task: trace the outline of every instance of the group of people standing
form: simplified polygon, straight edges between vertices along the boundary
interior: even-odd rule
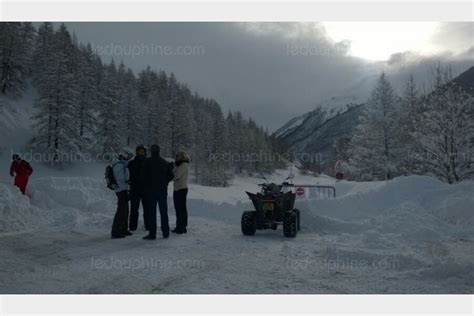
[[[168,211],[168,185],[172,180],[174,185],[173,198],[176,214],[176,228],[170,231],[177,234],[183,234],[187,233],[188,216],[186,203],[188,188],[189,157],[185,151],[176,152],[175,162],[169,162],[160,156],[160,148],[157,144],[150,146],[150,156],[148,157],[146,147],[141,145],[136,148],[135,156],[132,160],[133,153],[124,152],[119,154],[118,159],[112,166],[116,184],[115,192],[118,200],[116,213],[114,219],[111,234],[113,238],[124,238],[133,234],[138,227],[140,203],[142,205],[144,222],[148,235],[142,239],[147,240],[155,240],[157,232],[157,204],[160,212],[162,234],[164,239],[168,238],[170,234]]]

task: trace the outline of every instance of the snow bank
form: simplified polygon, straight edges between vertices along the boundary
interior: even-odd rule
[[[98,227],[110,226],[115,207],[115,197],[112,191],[108,190],[102,181],[94,178],[86,177],[43,177],[32,181],[30,187],[32,194],[32,204],[46,210],[49,215],[49,219],[54,225],[69,226],[77,228]]]
[[[335,185],[338,198],[321,200],[298,198],[295,206],[303,212],[302,226],[308,231],[326,234],[360,234],[362,242],[369,246],[390,247],[393,239],[416,241],[432,241],[454,239],[468,239],[474,237],[474,186],[472,182],[450,185],[441,182],[433,178],[416,176],[402,177],[390,181],[372,182],[352,182],[344,181],[335,183],[334,179],[327,177],[316,178],[308,175],[296,175],[295,183]],[[31,203],[10,186],[5,185],[0,202],[3,213],[1,227],[3,231],[14,231],[34,228],[46,223],[53,226],[84,228],[109,228],[116,205],[116,199],[113,193],[105,187],[97,165],[93,172],[84,176],[59,177],[55,176],[33,177],[30,182]],[[254,177],[237,177],[231,186],[226,188],[218,188],[190,185],[189,203],[190,215],[238,225],[241,212],[251,206],[245,192],[258,190],[257,183],[262,181]],[[289,170],[280,170],[270,177],[271,181],[279,182],[288,175]],[[170,185],[170,214],[173,214],[172,193]],[[7,216],[17,208],[19,210],[15,216]]]
[[[22,195],[20,191],[15,186],[0,183],[0,234],[14,232],[29,230],[42,227],[48,224],[47,216],[46,212],[41,209],[30,204],[29,198]]]
[[[101,180],[85,177],[56,177],[32,178],[27,191],[28,196],[23,196],[14,185],[0,184],[0,233],[20,231],[28,231],[38,229],[53,229],[54,227],[83,229],[88,228],[103,228],[110,227],[115,208],[115,197],[112,191],[107,189]]]
[[[309,225],[326,231],[340,232],[352,226],[350,231],[371,229],[372,233],[383,234],[393,234],[404,239],[423,241],[436,240],[443,240],[449,238],[461,239],[474,237],[474,183],[468,182],[451,185],[441,182],[434,178],[421,176],[398,177],[392,181],[372,182],[342,182],[335,184],[339,196],[334,200],[314,200],[300,201],[303,208],[311,209],[312,221],[317,223]]]

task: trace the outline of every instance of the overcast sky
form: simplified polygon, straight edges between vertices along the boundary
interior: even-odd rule
[[[295,116],[310,111],[320,102],[333,96],[344,95],[354,95],[363,98],[367,96],[375,78],[383,69],[398,90],[410,72],[414,72],[419,81],[425,81],[430,67],[439,60],[452,65],[455,74],[463,71],[474,64],[474,23],[390,23],[386,22],[360,23],[132,23],[89,23],[67,23],[69,29],[75,33],[79,41],[91,43],[96,51],[108,62],[112,57],[118,62],[122,60],[137,73],[148,65],[153,68],[175,73],[178,79],[203,96],[215,98],[225,110],[241,110],[245,116],[251,116],[260,124],[273,131]]]

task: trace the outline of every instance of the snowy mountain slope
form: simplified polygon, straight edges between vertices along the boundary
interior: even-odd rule
[[[275,130],[274,135],[277,137],[283,137],[290,133],[295,129],[299,127],[305,121],[309,114],[310,113],[307,113],[300,116],[294,118],[289,121],[284,125],[276,131]]]
[[[305,129],[305,125],[308,125],[331,119],[337,115],[345,112],[355,105],[359,104],[363,101],[360,97],[352,96],[337,96],[323,101],[318,104],[313,111],[309,112],[298,117],[293,118],[274,133],[275,136],[285,138],[292,134],[296,130],[299,128]]]
[[[308,121],[305,127],[298,130],[286,137],[287,141],[293,144],[290,148],[301,152],[318,153],[322,154],[326,161],[330,160],[335,156],[334,147],[335,141],[341,138],[350,136],[353,129],[358,124],[358,118],[363,110],[363,105],[353,105],[346,111],[323,121],[317,125],[312,122]]]
[[[318,109],[307,114],[302,124],[287,131],[280,136],[288,145],[290,150],[294,153],[317,154],[320,158],[317,162],[322,169],[326,169],[334,164],[336,159],[336,154],[335,145],[337,140],[351,137],[353,129],[357,126],[359,118],[363,109],[363,105],[351,104],[346,105],[347,110],[343,112],[338,112],[333,116],[328,116],[323,112]]]
[[[319,153],[323,158],[322,165],[323,169],[332,166],[335,162],[335,150],[334,146],[337,140],[344,138],[351,138],[353,129],[357,126],[359,117],[362,112],[364,100],[359,97],[335,97],[319,105],[312,111],[291,120],[281,128],[275,132],[276,136],[284,140],[292,151],[298,153]],[[453,79],[452,83],[467,91],[474,93],[474,67],[471,67]]]
[[[259,180],[247,177],[239,178],[230,188],[190,187],[190,225],[188,234],[150,243],[142,241],[142,218],[137,235],[123,240],[109,240],[109,233],[115,202],[113,194],[104,188],[100,174],[89,174],[58,177],[42,177],[33,180],[30,193],[32,197],[30,203],[15,190],[0,196],[0,206],[20,204],[15,218],[3,211],[0,221],[0,227],[13,227],[20,217],[31,218],[28,231],[0,233],[2,293],[473,293],[473,269],[474,217],[471,207],[474,203],[474,184],[469,182],[449,186],[429,177],[401,177],[388,182],[334,182],[332,178],[297,175],[295,181],[301,183],[333,184],[337,188],[338,198],[320,200],[300,198],[296,202],[302,213],[302,230],[296,239],[286,239],[280,230],[259,232],[253,237],[243,237],[240,231],[240,215],[251,206],[242,190],[254,191]],[[282,170],[272,177],[278,181],[290,171]],[[30,216],[35,209],[39,218]],[[170,214],[174,213],[170,199]]]
[[[351,137],[352,131],[358,123],[358,119],[362,110],[362,102],[360,98],[354,96],[348,97],[344,96],[342,97],[335,97],[319,104],[316,109],[292,120],[275,132],[275,135],[284,140],[289,147],[290,151],[297,154],[316,154],[320,157],[317,161],[312,163],[325,170],[334,164],[336,154],[334,145],[338,139]]]
[[[472,94],[474,94],[474,66],[473,66],[452,80],[454,84],[460,87],[464,90],[471,93]]]

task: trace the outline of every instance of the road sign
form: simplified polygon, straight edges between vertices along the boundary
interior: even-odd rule
[[[296,194],[299,196],[301,196],[305,194],[305,192],[304,188],[300,187],[296,189]]]

